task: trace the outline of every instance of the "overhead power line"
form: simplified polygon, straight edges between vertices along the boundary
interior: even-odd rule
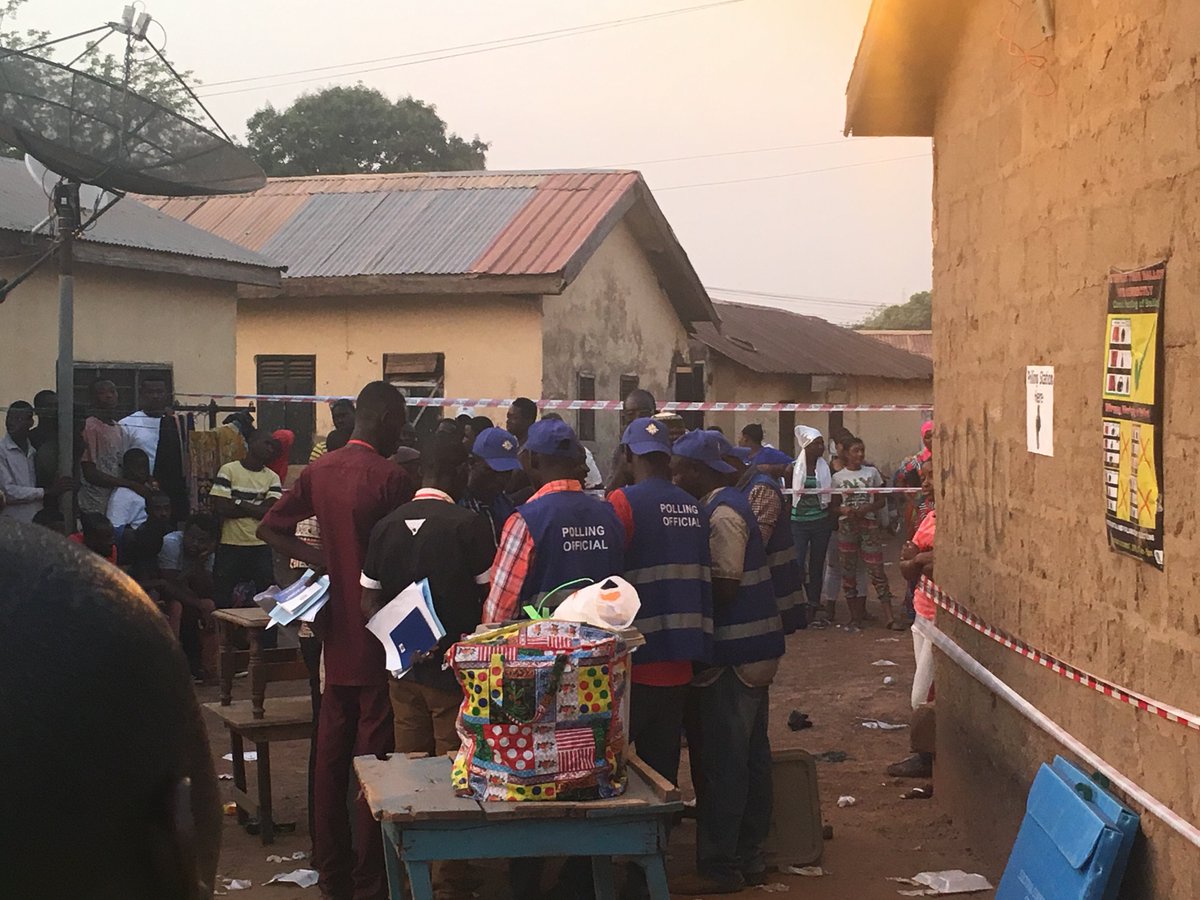
[[[932,153],[889,158],[800,171],[781,173],[768,175],[675,185],[652,188],[655,193],[692,188],[736,184],[755,182],[802,176],[840,170],[909,160],[924,159],[932,159]]]
[[[340,78],[449,59],[557,40],[745,2],[745,0],[717,0],[713,2],[635,16],[540,32],[378,58],[249,77],[207,83],[200,95],[212,97],[284,87],[329,78]],[[207,90],[214,87],[306,74],[324,73],[288,81],[216,91]],[[333,71],[348,68],[348,71]]]
[[[825,305],[850,306],[871,309],[877,308],[886,304],[882,302],[874,302],[849,298],[770,292],[711,286],[706,285],[704,289],[711,293],[722,294],[735,294],[744,296],[783,301],[792,301],[814,303]]]

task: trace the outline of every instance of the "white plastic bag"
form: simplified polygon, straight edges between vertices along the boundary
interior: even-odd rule
[[[598,583],[587,586],[568,596],[554,611],[551,617],[557,620],[586,623],[597,627],[618,629],[628,627],[634,620],[640,608],[640,599],[635,588],[620,576],[611,576]]]

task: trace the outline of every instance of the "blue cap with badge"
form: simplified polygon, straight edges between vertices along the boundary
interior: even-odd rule
[[[561,419],[542,419],[530,426],[525,443],[521,449],[547,456],[583,459],[584,451],[574,430]]]
[[[650,417],[643,417],[635,420],[628,426],[622,436],[621,444],[629,448],[636,455],[645,455],[653,453],[663,453],[669,455],[672,451],[669,430],[665,424]]]
[[[522,467],[518,458],[518,441],[514,435],[501,427],[490,427],[480,432],[472,445],[472,453],[485,460],[490,468],[499,472],[514,471]]]
[[[697,429],[684,434],[673,444],[672,451],[674,455],[702,462],[715,471],[724,474],[731,474],[736,470],[722,458],[732,447],[718,432]]]

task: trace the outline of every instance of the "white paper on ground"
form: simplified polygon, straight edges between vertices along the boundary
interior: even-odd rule
[[[306,858],[307,854],[303,851],[296,851],[289,856],[275,855],[268,855],[265,861],[275,863],[280,863],[299,860]]]
[[[412,654],[419,652],[426,652],[434,648],[446,632],[434,610],[427,579],[411,584],[371,617],[366,627],[379,640],[385,651],[385,666],[395,677],[401,677],[410,669]],[[429,646],[411,646],[414,639]],[[432,635],[432,643],[427,642]]]
[[[248,751],[243,754],[244,761],[249,762],[257,762],[257,751]],[[223,756],[224,761],[233,761],[233,753],[228,753]],[[232,779],[232,774],[229,778]]]
[[[880,720],[865,720],[861,723],[863,727],[874,730],[889,731],[900,730],[908,727],[907,723],[890,723]]]
[[[318,874],[316,870],[300,868],[290,872],[278,874],[265,883],[267,884],[288,883],[295,884],[303,888],[307,888],[317,884],[318,880]]]
[[[806,877],[821,877],[831,874],[819,866],[785,866],[781,871],[789,874],[798,875]]]
[[[898,883],[927,887],[924,891],[899,892],[906,896],[939,896],[989,890],[994,887],[984,876],[957,869],[919,873],[911,878],[892,877],[887,879]]]
[[[897,666],[897,664],[893,661],[885,659],[881,659],[876,661],[872,663],[873,666],[880,667],[884,667]]]

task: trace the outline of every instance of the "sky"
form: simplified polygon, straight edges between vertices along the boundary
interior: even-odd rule
[[[615,167],[640,169],[702,280],[714,297],[775,305],[845,323],[931,286],[931,163],[929,139],[843,138],[844,94],[870,0],[442,0],[340,0],[336,3],[283,0],[151,0],[146,10],[166,29],[168,58],[204,82],[198,93],[225,130],[242,137],[246,118],[268,102],[282,109],[300,94],[331,84],[365,83],[394,98],[407,94],[434,105],[452,131],[491,142],[486,165],[493,170]],[[27,0],[14,24],[67,35],[120,15],[121,0]],[[489,50],[467,46],[512,38],[515,45]],[[337,68],[249,81],[234,81],[318,67]]]

